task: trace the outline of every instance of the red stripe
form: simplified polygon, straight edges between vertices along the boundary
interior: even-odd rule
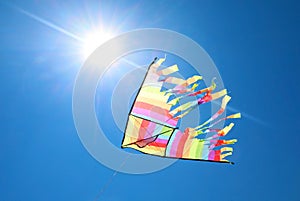
[[[217,113],[218,114],[220,114],[224,112],[224,109],[222,108],[221,107]]]
[[[216,141],[215,146],[220,146],[226,144],[226,141],[224,140],[217,140],[217,143]]]
[[[221,152],[222,151],[218,150],[213,151],[215,152],[214,159],[216,161],[220,161],[220,156]]]
[[[164,143],[159,143],[154,141],[154,142],[148,144],[148,146],[161,147],[166,148],[166,145],[168,144]]]
[[[151,121],[142,120],[142,122],[140,126],[138,140],[144,139],[146,132],[147,132],[147,128],[150,122]]]
[[[177,147],[176,156],[176,157],[180,157],[178,158],[182,157],[184,149],[185,144],[188,137],[189,136],[187,132],[185,132],[181,137],[179,143]]]

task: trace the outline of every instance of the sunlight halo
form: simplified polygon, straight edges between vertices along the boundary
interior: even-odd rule
[[[83,43],[82,52],[81,54],[83,57],[85,59],[93,53],[95,49],[99,47],[102,44],[113,37],[113,34],[109,33],[110,32],[98,31],[92,31],[92,32],[85,34],[85,36],[83,38]]]

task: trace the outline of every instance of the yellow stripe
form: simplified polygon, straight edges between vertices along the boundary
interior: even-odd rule
[[[200,139],[195,139],[197,138],[193,139],[197,142],[197,147],[195,155],[195,158],[200,159],[202,159],[202,153],[204,142],[199,140]]]
[[[241,113],[235,113],[237,114],[233,114],[226,117],[227,119],[240,118],[241,118]]]
[[[233,152],[229,152],[225,154],[221,154],[220,159],[222,160],[226,157],[233,154],[231,153]]]
[[[173,84],[180,85],[184,83],[185,81],[186,80],[175,77],[168,77],[165,81],[165,82]]]
[[[233,148],[231,147],[223,147],[220,149],[221,153],[228,151],[231,152],[233,151]]]
[[[154,68],[157,68],[164,62],[166,58],[160,58],[158,61],[151,65],[153,66],[150,67]]]
[[[138,137],[138,133],[142,120],[142,119],[137,118],[130,115],[129,118],[126,131],[125,133],[125,137],[124,141],[122,145],[124,145],[132,143],[136,141]]]
[[[233,128],[234,124],[235,123],[230,123],[230,124],[222,129],[222,130],[224,133],[223,134],[224,136]]]
[[[197,81],[202,79],[202,76],[196,75],[195,75],[191,77],[186,80],[187,85],[189,85],[196,82]]]
[[[184,154],[188,155],[185,157],[190,158],[195,158],[195,154],[197,146],[196,147],[196,142],[195,141],[191,139],[189,151],[189,152]]]
[[[190,102],[188,102],[184,104],[179,106],[171,111],[170,113],[175,114],[180,111],[183,111],[188,109],[192,106],[194,105],[192,103],[193,101]]]
[[[183,157],[186,158],[190,158],[190,150],[192,146],[193,138],[192,139],[189,131],[189,137],[188,137],[184,146],[183,153]]]
[[[222,90],[211,95],[212,96],[212,100],[219,98],[227,94],[227,90],[225,89]],[[228,97],[230,98],[229,95]]]
[[[175,65],[177,64],[173,65],[159,71],[157,72],[160,74],[164,75],[168,75],[172,73],[177,72],[179,70],[177,65]]]
[[[224,97],[222,100],[221,108],[225,109],[226,105],[227,105],[231,98],[231,97],[227,95],[225,96]]]
[[[169,97],[169,95],[164,95],[166,94],[162,92],[161,93],[159,88],[151,87],[143,87],[138,96],[137,99],[138,101],[140,98],[141,97],[148,97],[146,98],[151,97],[153,99],[157,99],[159,101],[164,102],[166,103]]]
[[[165,102],[161,102],[160,100],[155,99],[152,97],[147,98],[145,97],[140,97],[137,101],[150,104],[154,106],[158,106],[160,108],[168,110],[170,109],[170,105],[166,104]]]

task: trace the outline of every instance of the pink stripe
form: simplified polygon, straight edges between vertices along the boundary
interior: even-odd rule
[[[150,117],[151,118],[155,120],[157,120],[163,122],[164,122],[173,126],[176,126],[178,121],[175,119],[169,119],[168,117],[155,113],[150,113],[150,110],[147,110],[142,108],[134,107],[133,110],[134,113],[139,114]]]
[[[163,120],[165,121],[169,119],[166,115],[164,115],[154,112],[153,111],[141,108],[139,108],[135,107],[134,110],[135,113],[135,108],[139,109],[137,110],[141,110],[144,112],[140,114],[145,114],[147,116],[151,117],[155,119]]]
[[[178,130],[177,132],[173,134],[173,135],[175,134],[174,139],[172,143],[171,149],[170,152],[170,156],[176,157],[177,148],[179,143],[182,136],[182,133]]]
[[[144,109],[136,107],[134,107],[133,110],[134,113],[141,114],[147,116],[149,116],[149,110]]]
[[[158,139],[160,138],[156,139],[156,141],[154,142],[165,144],[167,144],[168,140],[162,139]]]
[[[215,155],[215,151],[213,150],[209,151],[208,161],[209,160],[214,160]]]
[[[156,124],[152,122],[151,121],[147,128],[148,132],[146,133],[144,138],[148,138],[153,136],[155,129]]]

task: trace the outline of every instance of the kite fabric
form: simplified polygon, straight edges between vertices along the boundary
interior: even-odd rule
[[[146,154],[154,155],[164,157],[218,162],[233,163],[224,158],[232,154],[233,149],[230,145],[236,143],[236,139],[226,140],[222,138],[233,128],[234,124],[233,122],[223,128],[219,129],[214,128],[219,122],[229,119],[240,118],[242,114],[238,113],[221,118],[231,97],[227,95],[226,89],[215,92],[216,84],[214,79],[209,87],[203,89],[199,89],[199,82],[202,81],[202,77],[197,75],[184,79],[171,76],[175,73],[179,71],[178,65],[174,65],[167,67],[160,66],[166,58],[155,59],[150,65],[146,75],[134,102],[130,110],[122,144],[122,148],[132,148]],[[201,104],[207,103],[219,98],[223,98],[219,110],[206,121],[194,128],[187,128],[183,131],[179,129],[179,120]],[[173,87],[166,88],[166,84]],[[192,101],[190,97],[194,97]]]

